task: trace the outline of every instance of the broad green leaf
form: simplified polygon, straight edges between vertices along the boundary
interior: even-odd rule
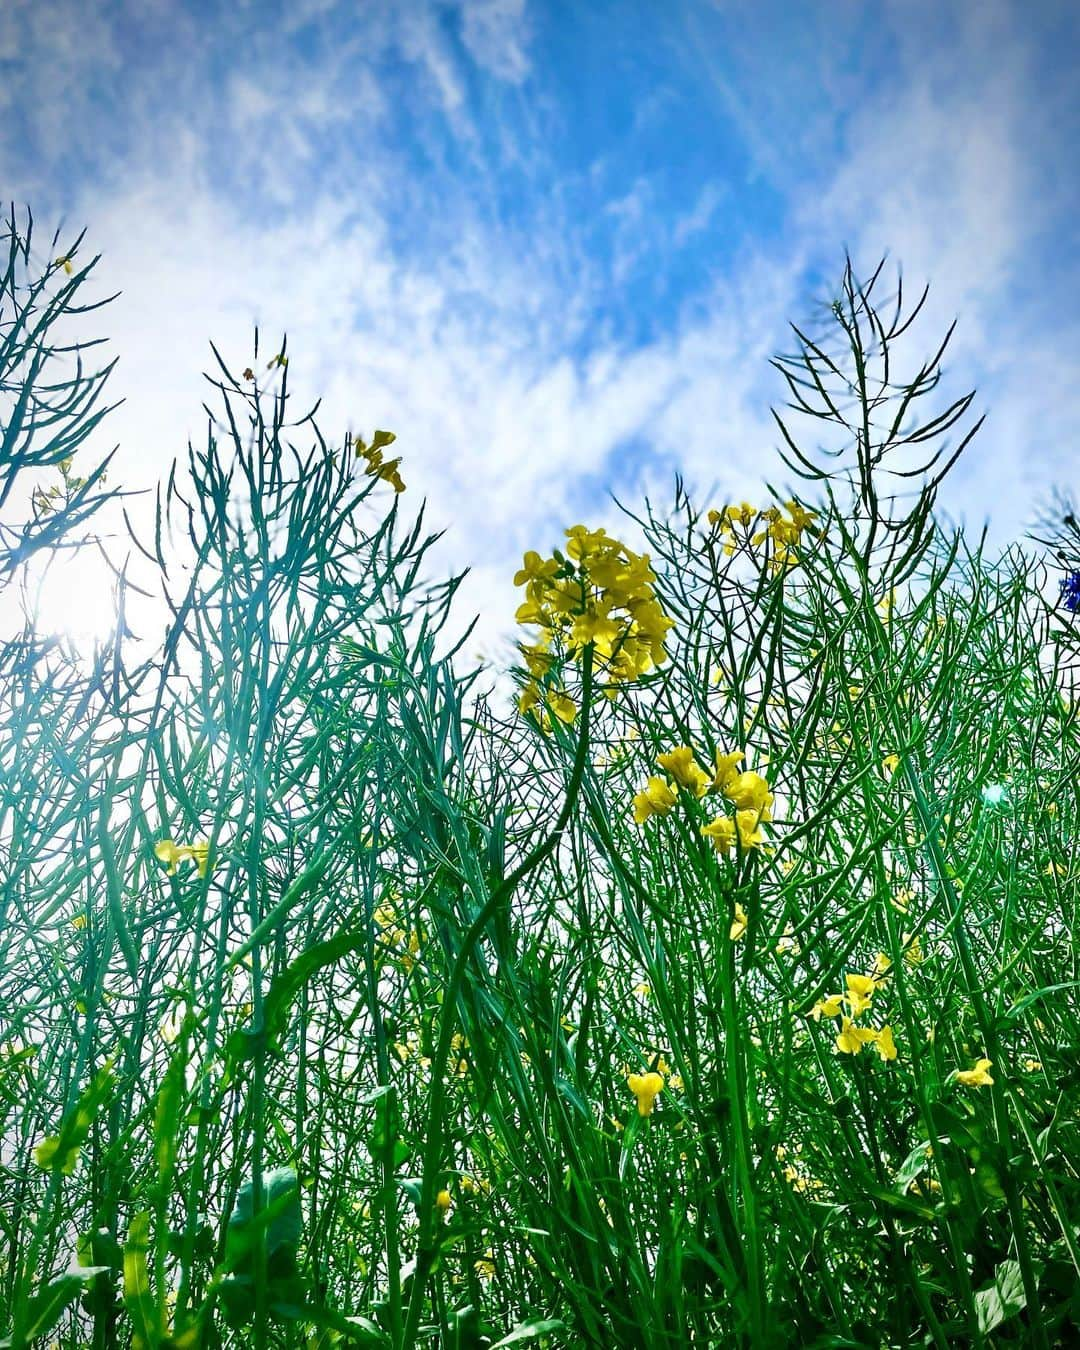
[[[252,1248],[260,1232],[266,1234],[264,1238],[268,1267],[284,1270],[294,1261],[302,1233],[303,1219],[296,1173],[292,1168],[284,1167],[263,1174],[262,1195],[263,1207],[258,1215],[253,1214],[254,1187],[251,1181],[241,1188],[227,1228],[224,1265],[232,1273],[248,1270]]]
[[[98,1275],[108,1273],[109,1267],[105,1266],[74,1267],[57,1276],[32,1296],[28,1310],[24,1343],[28,1345],[51,1332],[65,1311],[84,1289],[88,1283]],[[10,1350],[12,1343],[9,1337],[0,1340],[0,1350]]]
[[[548,1334],[565,1329],[565,1323],[558,1319],[537,1319],[533,1318],[517,1324],[507,1335],[494,1344],[490,1350],[501,1350],[501,1347],[523,1344]]]
[[[975,1293],[975,1301],[980,1331],[984,1334],[991,1332],[1003,1322],[1027,1306],[1019,1263],[1014,1260],[1006,1260],[997,1267],[993,1283],[986,1288]]]

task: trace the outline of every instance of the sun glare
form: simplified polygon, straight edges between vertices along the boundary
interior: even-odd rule
[[[26,613],[32,617],[38,637],[54,636],[68,639],[77,649],[88,650],[110,639],[116,627],[116,581],[111,569],[95,549],[86,547],[76,551],[55,553],[33,570],[22,593],[22,603]],[[10,631],[12,614],[5,615],[5,627]]]

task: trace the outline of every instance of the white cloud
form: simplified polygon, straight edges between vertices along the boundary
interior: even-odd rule
[[[478,66],[504,81],[519,85],[530,72],[530,62],[526,49],[530,34],[526,16],[525,0],[461,0],[462,42]]]
[[[724,189],[716,183],[707,183],[702,187],[697,200],[691,211],[677,219],[672,232],[672,242],[677,247],[682,246],[689,238],[704,231],[711,224],[717,209],[725,195]]]

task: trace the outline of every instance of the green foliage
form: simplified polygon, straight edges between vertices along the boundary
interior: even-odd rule
[[[4,1137],[0,1325],[12,1350],[38,1343],[175,1350],[283,1346],[482,1347],[1059,1345],[1080,1335],[1080,1176],[1076,831],[1080,739],[1067,660],[1075,633],[1050,629],[1033,562],[1015,550],[993,564],[957,534],[946,541],[930,513],[942,470],[900,511],[884,490],[888,473],[930,474],[919,447],[967,412],[970,396],[918,426],[904,422],[937,382],[937,357],[900,385],[887,351],[904,327],[882,323],[849,265],[822,332],[781,361],[798,410],[843,428],[854,458],[819,465],[782,425],[791,468],[824,487],[813,525],[794,545],[778,510],[761,532],[708,518],[678,482],[672,510],[636,517],[669,631],[666,662],[607,685],[595,645],[559,646],[514,681],[575,705],[544,724],[508,711],[440,646],[458,582],[421,583],[430,538],[398,519],[397,470],[328,447],[310,415],[288,423],[285,349],[237,380],[219,356],[221,403],[206,444],[169,476],[117,600],[164,592],[171,617],[160,645],[121,633],[86,663],[28,624],[0,660],[0,1106]],[[0,348],[0,392],[12,385],[0,472],[26,485],[33,519],[2,534],[11,578],[36,551],[78,545],[97,488],[67,462],[87,419],[76,399],[42,442],[24,437],[41,369],[24,311]],[[726,803],[710,766],[736,751],[776,796],[760,842],[718,851],[700,831]],[[707,772],[636,824],[632,805],[659,759],[682,745]],[[53,320],[71,312],[90,271],[50,262],[28,292]],[[843,1043],[840,1005],[850,976],[873,987],[854,1023],[878,1040]],[[7,295],[34,258],[13,220]]]

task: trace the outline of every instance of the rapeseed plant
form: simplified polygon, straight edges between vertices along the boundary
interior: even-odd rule
[[[937,556],[926,503],[899,516],[882,493],[882,460],[900,441],[866,383],[889,332],[848,272],[834,315],[857,398],[850,505],[784,433],[792,464],[825,488],[828,501],[710,510],[706,540],[680,484],[672,515],[641,521],[648,553],[578,524],[549,558],[529,551],[514,581],[524,588],[520,713],[505,715],[434,649],[449,590],[413,594],[425,547],[416,529],[397,537],[398,463],[382,460],[390,432],[348,453],[288,457],[282,390],[260,391],[252,370],[221,388],[265,408],[255,430],[193,458],[191,488],[164,493],[161,530],[137,555],[180,581],[164,646],[135,665],[123,641],[92,672],[27,647],[0,650],[2,917],[0,928],[0,1155],[9,1195],[0,1286],[0,1332],[22,1350],[39,1332],[62,1343],[248,1347],[354,1340],[395,1349],[532,1339],[549,1346],[903,1344],[1067,1344],[1074,1337],[1080,1194],[1069,1166],[1077,1112],[1074,900],[1067,868],[1080,734],[1064,661],[1045,668],[1046,627],[1021,564],[996,570],[954,541]],[[23,467],[69,479],[26,524],[26,539],[51,548],[80,526],[88,487],[58,443]],[[0,348],[0,387],[19,387],[26,332]],[[186,574],[168,555],[169,521],[190,531]],[[821,339],[803,351],[812,372],[830,378]],[[178,886],[188,862],[214,885]],[[900,389],[910,408],[932,375]],[[982,789],[1008,783],[1008,811]],[[176,837],[149,834],[151,810]],[[397,489],[380,517],[378,482]]]

